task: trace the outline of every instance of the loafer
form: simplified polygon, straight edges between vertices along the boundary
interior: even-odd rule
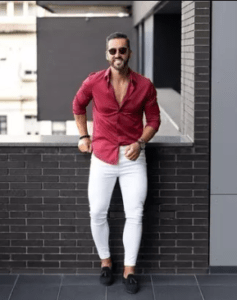
[[[127,278],[122,277],[122,281],[125,286],[126,291],[131,294],[136,294],[139,289],[139,284],[137,279],[134,274],[129,274],[127,277]]]
[[[102,269],[101,267],[100,282],[102,284],[108,286],[112,284],[113,282],[113,272],[111,268],[107,267],[103,267]]]

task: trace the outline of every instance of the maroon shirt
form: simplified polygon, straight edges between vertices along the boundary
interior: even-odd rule
[[[116,99],[113,87],[110,83],[110,78],[111,70],[110,67],[106,70],[90,73],[88,77],[84,80],[80,88],[77,92],[73,100],[73,114],[77,115],[86,114],[86,107],[93,98],[93,134],[91,147],[95,156],[107,163],[115,165],[118,163],[119,155],[119,146],[132,144],[140,138],[143,132],[143,111],[145,112],[146,118],[146,126],[152,126],[157,132],[160,125],[160,110],[157,101],[157,95],[155,87],[149,79],[129,69],[130,80],[125,97],[120,106]]]

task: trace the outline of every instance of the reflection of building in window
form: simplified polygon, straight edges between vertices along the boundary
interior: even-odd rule
[[[39,135],[39,130],[40,130],[39,126],[39,122],[38,124],[36,116],[26,115],[25,118],[25,134],[30,135]]]
[[[0,134],[2,135],[7,134],[7,117],[5,116],[0,116]]]
[[[66,135],[66,122],[52,122],[52,135]]]

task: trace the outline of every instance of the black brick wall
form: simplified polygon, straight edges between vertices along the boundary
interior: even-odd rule
[[[87,186],[89,171],[90,155],[78,152],[77,147],[0,147],[0,154],[0,263],[0,273],[98,273],[100,269],[100,261],[91,236],[87,192]],[[205,273],[208,269],[209,198],[209,155],[206,147],[200,146],[162,146],[149,144],[146,150],[148,169],[149,190],[144,210],[143,235],[137,265],[137,273]],[[122,235],[125,218],[120,190],[117,182],[112,198],[109,214],[111,252],[117,264],[117,272],[121,272],[123,265],[123,254]]]

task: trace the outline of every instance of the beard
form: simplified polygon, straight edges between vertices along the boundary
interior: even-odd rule
[[[115,69],[119,71],[124,70],[127,66],[129,61],[129,57],[125,60],[124,61],[121,57],[119,58],[113,59],[110,61],[110,65]]]

